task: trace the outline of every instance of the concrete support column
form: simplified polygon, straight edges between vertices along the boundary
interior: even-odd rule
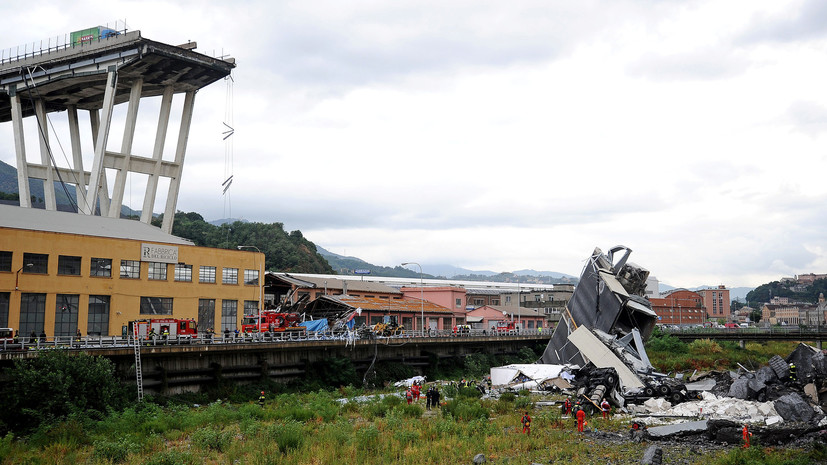
[[[180,188],[183,166],[194,107],[194,103],[195,91],[188,91],[185,96],[175,158],[175,175],[171,178],[167,198],[162,226],[161,230],[171,235],[177,203]]]
[[[823,341],[819,340],[817,341],[816,342],[816,347],[819,351],[822,350],[822,342]]]
[[[45,168],[46,176],[44,180],[44,190],[45,210],[56,211],[56,201],[54,185],[54,181],[55,177],[54,172],[55,166],[53,166],[48,137],[48,121],[44,102],[40,99],[34,101],[38,127],[38,134],[41,158],[41,165]]]
[[[73,158],[73,172],[77,181],[76,190],[76,200],[78,209],[78,213],[90,215],[91,211],[90,202],[86,194],[87,181],[83,167],[82,150],[81,146],[79,124],[77,111],[77,107],[73,105],[68,105],[67,110],[71,147]]]
[[[154,204],[156,199],[158,180],[161,171],[163,151],[167,132],[173,94],[173,88],[167,85],[163,94],[153,153],[153,160],[155,164],[153,172],[149,174],[141,217],[141,221],[148,224],[151,222]]]
[[[16,155],[19,201],[21,207],[31,208],[31,196],[28,179],[28,171],[26,157],[21,103],[19,95],[13,87],[10,93],[12,124]]]
[[[138,78],[131,86],[130,96],[126,118],[123,138],[121,150],[123,157],[123,163],[117,173],[116,177],[108,216],[114,218],[120,218],[121,209],[125,188],[126,179],[129,172],[130,161],[138,111],[142,88],[143,80]]]
[[[94,138],[95,146],[95,151],[93,165],[90,171],[91,176],[90,180],[88,197],[93,200],[97,198],[100,200],[100,209],[101,213],[108,211],[109,206],[108,195],[108,189],[105,189],[106,183],[106,179],[104,167],[104,159],[113,110],[115,93],[117,85],[117,72],[115,67],[111,66],[109,69],[102,110],[101,120],[97,122],[97,116],[92,118],[93,130],[96,125],[98,130],[93,132],[98,136]],[[91,206],[94,215],[94,203]]]

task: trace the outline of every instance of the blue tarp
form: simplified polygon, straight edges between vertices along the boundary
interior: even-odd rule
[[[318,320],[312,320],[303,322],[302,325],[306,327],[307,332],[313,332],[326,331],[328,328],[328,319],[320,319]]]

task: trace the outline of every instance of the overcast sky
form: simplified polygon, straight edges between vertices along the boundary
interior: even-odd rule
[[[529,268],[577,275],[594,247],[629,246],[632,260],[670,286],[754,286],[794,274],[827,272],[827,1],[453,1],[106,1],[40,2],[0,2],[2,49],[63,36],[70,31],[121,20],[150,39],[175,45],[194,39],[201,53],[230,55],[237,60],[232,88],[222,80],[198,93],[178,209],[199,212],[208,220],[231,217],[263,222],[281,222],[328,250],[390,267],[406,261],[449,264],[477,270],[508,271]],[[0,128],[0,159],[15,166],[10,123]],[[158,111],[142,103],[143,133],[153,135]],[[141,209],[141,179],[134,179],[124,202]],[[222,141],[225,121],[236,129],[231,146]],[[150,155],[153,140],[135,143],[137,153]],[[35,139],[28,137],[29,160],[39,160]],[[225,196],[221,183],[231,173],[235,179]],[[109,149],[119,150],[121,137],[112,136]],[[167,158],[171,158],[175,143],[167,143]],[[161,195],[154,211],[164,210]]]

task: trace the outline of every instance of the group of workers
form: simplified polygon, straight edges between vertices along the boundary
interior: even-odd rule
[[[405,397],[409,405],[416,401],[418,402],[421,397],[421,393],[423,382],[419,380],[415,380],[410,387],[405,390]],[[432,406],[437,408],[439,405],[440,394],[437,387],[432,385],[428,387],[425,394],[426,404],[426,409],[430,410]]]

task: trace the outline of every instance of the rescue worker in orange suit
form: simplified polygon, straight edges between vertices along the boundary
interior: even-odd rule
[[[582,409],[578,409],[576,413],[577,423],[578,432],[583,432],[584,430],[585,419],[586,415],[584,410],[581,408]]]
[[[571,415],[572,411],[572,405],[571,398],[567,397],[564,402],[564,414],[567,415]]]
[[[528,411],[525,411],[523,416],[521,420],[521,422],[523,426],[523,434],[530,434],[531,417],[529,415]]]
[[[750,432],[747,424],[744,424],[742,432],[742,435],[744,443],[743,448],[749,448],[750,446],[750,438],[753,434]]]
[[[608,419],[609,414],[611,409],[611,407],[607,400],[605,398],[602,400],[601,407],[603,419]]]

